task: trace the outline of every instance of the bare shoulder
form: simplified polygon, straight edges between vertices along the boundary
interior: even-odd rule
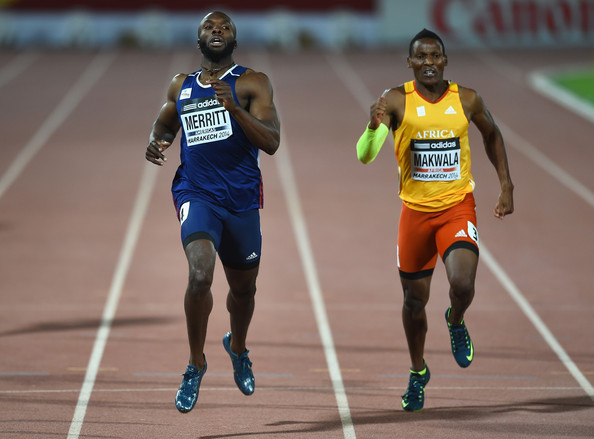
[[[188,74],[184,73],[177,73],[172,79],[170,85],[170,87],[177,87],[179,90],[188,76]]]
[[[396,130],[400,125],[404,117],[406,101],[406,92],[403,84],[392,88],[385,91],[384,94],[386,101],[386,112],[391,122],[391,129]]]
[[[399,85],[399,86],[387,89],[384,93],[384,95],[397,98],[400,97],[405,97],[406,94],[405,89],[403,84]]]
[[[404,105],[406,97],[406,93],[403,85],[399,85],[399,86],[388,89],[382,94],[385,96],[388,108],[398,108]]]
[[[484,105],[482,99],[476,90],[466,87],[458,86],[460,98],[464,109],[465,108],[466,112],[474,113],[482,111]]]
[[[246,92],[251,95],[258,94],[262,92],[271,93],[272,89],[270,78],[265,73],[256,71],[248,68],[238,79],[236,84],[239,92]]]
[[[184,82],[188,75],[184,73],[179,73],[174,76],[171,81],[168,90],[168,98],[171,100],[176,101],[179,94],[182,86]]]
[[[459,87],[460,99],[466,116],[468,120],[472,120],[483,134],[493,130],[496,126],[493,118],[478,92],[473,89],[463,87]]]
[[[269,79],[267,75],[263,72],[257,71],[250,68],[248,68],[240,77],[240,79],[244,80],[255,81],[264,81],[269,82]]]
[[[181,85],[184,82],[188,75],[189,74],[183,73],[178,73],[173,77],[172,82],[179,82]]]

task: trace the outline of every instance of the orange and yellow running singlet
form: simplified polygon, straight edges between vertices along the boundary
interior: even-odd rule
[[[460,99],[457,84],[450,82],[447,90],[437,102],[430,102],[416,90],[414,80],[404,84],[406,94],[405,111],[401,125],[393,134],[399,173],[399,195],[405,205],[414,210],[429,212],[435,212],[447,209],[461,202],[475,187],[470,171],[471,165],[468,131],[469,123],[464,113]]]

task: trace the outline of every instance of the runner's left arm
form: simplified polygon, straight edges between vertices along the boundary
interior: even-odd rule
[[[506,215],[514,212],[513,195],[514,186],[511,179],[506,152],[502,135],[491,114],[484,103],[481,97],[474,90],[466,89],[462,92],[461,97],[466,104],[472,122],[476,125],[482,136],[485,150],[490,161],[493,165],[497,173],[501,191],[494,209],[494,215],[498,218],[502,218]]]
[[[236,82],[236,92],[239,99],[246,98],[248,102],[245,109],[234,100],[230,86],[225,81],[217,80],[209,81],[215,92],[218,100],[239,124],[251,143],[268,154],[273,155],[277,150],[280,143],[280,122],[273,99],[273,90],[269,79],[264,73],[251,71],[247,71]]]

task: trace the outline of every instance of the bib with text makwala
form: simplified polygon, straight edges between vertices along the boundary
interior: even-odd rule
[[[413,180],[428,181],[447,181],[458,180],[461,178],[460,165],[460,141],[459,137],[444,139],[435,139],[427,140],[411,139],[410,149],[411,151],[411,176]]]

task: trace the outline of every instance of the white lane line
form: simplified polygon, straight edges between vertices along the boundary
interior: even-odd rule
[[[99,368],[119,301],[124,283],[133,255],[155,183],[159,167],[146,161],[130,219],[127,228],[123,245],[121,249],[104,309],[101,322],[99,326],[90,358],[68,434],[67,439],[78,439],[80,434]],[[186,54],[182,64],[182,55],[176,55],[172,62],[172,72],[170,78],[174,74],[185,70],[189,58]]]
[[[366,115],[370,115],[370,106],[380,97],[378,96],[374,97],[365,84],[358,76],[354,70],[342,55],[336,54],[328,54],[326,57],[328,62],[336,74],[347,88]],[[362,132],[365,128],[365,123],[369,120],[363,120]],[[356,138],[353,144],[353,151],[355,151]]]
[[[81,430],[88,405],[105,348],[121,294],[122,289],[132,258],[137,241],[157,175],[157,167],[147,162],[144,169],[131,217],[126,231],[125,238],[111,283],[109,293],[88,365],[68,434],[67,439],[78,439]]]
[[[528,75],[528,82],[534,91],[554,101],[565,108],[593,123],[594,123],[594,106],[587,100],[581,99],[558,85],[555,81],[551,80],[550,76],[554,74],[571,72],[580,69],[576,66],[567,66],[562,69],[552,70],[553,69],[534,71]],[[582,69],[591,68],[589,65],[583,65]]]
[[[524,86],[526,80],[533,90],[548,98],[553,100],[567,109],[583,117],[587,120],[594,122],[594,106],[584,100],[579,99],[563,89],[549,79],[550,75],[589,67],[587,65],[577,66],[567,66],[557,69],[538,70],[527,75],[527,80],[522,70],[498,55],[486,52],[478,56],[480,60],[518,86]],[[570,174],[550,159],[537,148],[506,125],[501,120],[497,119],[497,123],[501,130],[507,145],[515,149],[544,170],[572,192],[581,198],[592,207],[594,207],[594,193]]]
[[[485,244],[481,241],[481,259],[496,277],[541,335],[549,346],[557,355],[561,361],[585,392],[594,400],[594,393],[592,386],[566,352],[529,303],[525,297],[486,248]],[[373,102],[374,98],[344,58],[338,55],[329,55],[328,60],[348,90],[357,90],[355,97],[364,111],[368,112],[368,105],[361,105],[363,92],[367,93],[369,102]],[[526,148],[530,145],[505,126],[506,135],[513,137],[513,143],[519,143],[521,148]],[[552,168],[544,167],[546,171],[550,173]],[[575,192],[573,186],[568,186],[571,190]],[[497,120],[498,125],[502,127],[501,123]]]
[[[114,53],[99,53],[92,61],[87,68],[59,103],[25,146],[20,151],[4,174],[0,178],[0,199],[7,190],[17,179],[26,166],[32,159],[43,147],[56,130],[60,127],[104,73],[112,62],[115,57]]]
[[[301,205],[296,180],[294,174],[289,152],[289,145],[286,138],[281,134],[281,147],[275,155],[276,162],[289,212],[306,280],[307,285],[323,347],[330,377],[334,391],[335,397],[345,439],[355,439],[356,437],[344,384],[325,305],[322,291],[311,246],[305,218]],[[270,64],[266,56],[262,55],[255,63],[272,78]],[[280,115],[280,109],[277,105],[278,110]]]
[[[515,85],[521,87],[525,87],[525,73],[516,65],[493,52],[482,50],[474,54],[475,57],[488,66],[489,70],[497,72],[506,77],[506,79]]]
[[[594,193],[554,162],[550,159],[537,148],[514,131],[498,119],[497,123],[504,137],[506,146],[508,145],[521,153],[530,160],[536,164],[560,183],[592,207],[594,207]]]
[[[311,246],[304,215],[301,207],[295,178],[293,174],[288,145],[286,139],[282,138],[282,149],[279,153],[276,161],[287,203],[306,279],[307,284],[323,346],[329,373],[333,386],[345,439],[356,438],[347,397],[329,323]]]
[[[594,402],[594,389],[588,380],[569,356],[543,321],[516,285],[498,263],[482,242],[481,244],[481,258],[486,264],[502,285],[540,334],[546,342],[582,388],[590,397]]]
[[[38,52],[24,52],[17,56],[10,62],[4,66],[0,70],[0,87],[5,85],[24,71],[38,58]]]

